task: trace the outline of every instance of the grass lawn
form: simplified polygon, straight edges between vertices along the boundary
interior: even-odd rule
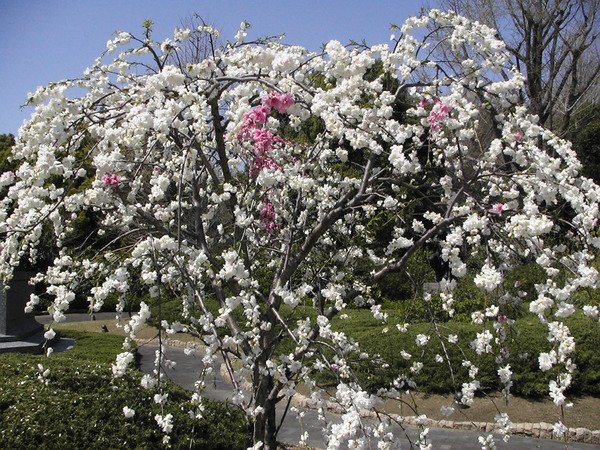
[[[84,332],[90,332],[94,333],[102,331],[104,325],[108,330],[109,334],[123,337],[119,341],[121,344],[126,334],[123,329],[123,325],[128,322],[128,318],[123,318],[120,323],[116,319],[104,320],[88,320],[81,322],[66,322],[53,324],[52,328],[56,330],[63,331],[68,330]],[[158,334],[158,330],[154,327],[146,324],[136,335],[139,341],[143,342],[152,340],[156,338]],[[201,340],[187,333],[178,333],[175,338],[179,341],[201,344]]]

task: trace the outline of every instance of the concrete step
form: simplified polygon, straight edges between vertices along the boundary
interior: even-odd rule
[[[43,329],[21,340],[5,341],[0,340],[0,353],[16,352],[38,354],[43,352],[42,346],[45,341],[44,335],[44,331]]]

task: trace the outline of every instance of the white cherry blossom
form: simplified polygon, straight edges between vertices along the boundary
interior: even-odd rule
[[[248,23],[242,23],[235,39],[201,62],[173,65],[186,42],[197,32],[216,37],[215,29],[176,30],[174,36],[157,43],[122,31],[107,43],[107,53],[76,79],[54,83],[29,95],[34,114],[22,127],[12,155],[19,169],[0,176],[0,232],[5,236],[0,256],[0,278],[8,284],[21,260],[35,261],[42,233],[49,230],[60,252],[48,269],[34,277],[53,299],[48,311],[55,322],[60,322],[82,286],[93,283],[88,295],[91,311],[97,311],[111,294],[119,297],[119,312],[127,296],[138,289],[149,299],[124,326],[128,338],[111,371],[121,377],[135,358],[129,348],[151,314],[149,304],[168,296],[182,300],[182,317],[161,327],[161,333],[190,332],[204,344],[199,388],[223,357],[232,383],[232,400],[254,420],[254,443],[275,447],[274,399],[290,398],[300,382],[315,387],[315,397],[323,398],[314,378],[326,369],[339,381],[335,400],[343,411],[342,422],[329,427],[329,448],[368,445],[371,438],[387,448],[393,440],[386,425],[365,424],[359,410],[377,408],[382,397],[398,398],[399,389],[413,389],[416,383],[402,372],[373,396],[355,383],[356,361],[388,368],[378,355],[368,355],[353,338],[340,331],[336,318],[351,316],[353,307],[368,307],[378,322],[391,320],[378,302],[376,286],[390,273],[407,274],[415,251],[435,248],[445,272],[439,284],[439,307],[432,294],[423,300],[433,317],[451,318],[457,305],[453,292],[473,264],[475,286],[485,292],[487,302],[482,311],[468,311],[479,330],[472,344],[477,353],[500,352],[511,318],[505,316],[506,299],[512,295],[505,279],[524,260],[535,261],[546,274],[528,308],[548,329],[548,346],[538,357],[540,371],[556,368],[557,377],[550,386],[552,399],[562,406],[574,369],[575,340],[562,320],[582,310],[590,319],[598,317],[598,307],[579,304],[578,291],[600,287],[593,259],[600,246],[598,235],[600,188],[584,176],[570,144],[544,129],[518,103],[523,81],[491,28],[435,9],[422,17],[409,19],[388,45],[346,46],[331,40],[319,54],[272,39],[248,41]],[[446,72],[437,52],[440,39],[471,54],[456,73]],[[464,405],[471,405],[479,386],[477,366],[460,360],[469,376],[454,380]],[[459,345],[457,331],[419,333],[414,340],[423,353],[436,343]],[[84,251],[69,244],[82,216],[94,216],[97,226]],[[152,390],[172,365],[161,348],[157,351],[155,373],[143,376],[141,385]],[[499,353],[497,372],[508,397],[512,371]],[[174,417],[160,413],[154,416],[168,443]],[[409,374],[425,371],[424,359],[415,353]],[[569,209],[571,221],[557,220],[555,206],[560,203]],[[382,221],[389,230],[380,237],[372,226]],[[432,446],[426,432],[421,429],[420,446]],[[29,312],[41,301],[34,294],[26,305]],[[478,135],[489,121],[490,140]],[[509,419],[499,415],[498,424],[508,431]],[[406,333],[410,324],[395,322],[398,332]],[[250,379],[252,396],[243,393],[246,378]],[[49,374],[41,367],[40,378],[46,384]],[[447,360],[441,349],[435,360]]]

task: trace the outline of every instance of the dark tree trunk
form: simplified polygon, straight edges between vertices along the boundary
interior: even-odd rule
[[[271,397],[274,385],[274,381],[272,376],[267,374],[258,374],[258,366],[255,370],[255,382],[254,390],[256,406],[263,408],[263,412],[255,417],[253,433],[253,438],[254,442],[262,441],[265,450],[273,450],[277,449],[277,435],[276,412],[276,402]]]
[[[262,441],[264,450],[273,450],[277,449],[277,435],[276,412],[277,395],[274,388],[275,382],[273,375],[267,370],[267,362],[272,355],[277,339],[276,339],[274,327],[262,332],[260,337],[263,351],[257,358],[253,371],[253,387],[255,402],[255,406],[263,409],[261,413],[256,415],[255,419],[253,436],[254,442]],[[271,324],[277,323],[273,313],[269,308],[264,314],[263,320]]]

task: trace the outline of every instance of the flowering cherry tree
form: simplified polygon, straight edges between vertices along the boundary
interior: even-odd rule
[[[288,400],[301,382],[313,388],[316,402],[327,399],[313,381],[317,372],[331,369],[338,381],[336,400],[344,410],[341,423],[329,427],[328,447],[367,445],[369,435],[384,448],[396,447],[389,419],[374,423],[362,420],[360,409],[378,409],[382,398],[399,398],[399,391],[413,387],[401,378],[375,395],[362,389],[353,373],[353,355],[368,359],[354,340],[332,327],[332,319],[351,305],[370,306],[376,319],[386,321],[386,315],[374,301],[371,287],[390,272],[407,270],[407,261],[426,244],[438,247],[448,272],[439,284],[442,314],[453,315],[453,289],[467,271],[466,254],[481,256],[474,283],[489,295],[488,307],[472,316],[482,329],[471,345],[477,352],[498,354],[498,376],[509,395],[512,371],[501,354],[508,318],[503,308],[508,296],[501,286],[506,273],[525,258],[534,259],[547,274],[529,308],[548,327],[548,350],[539,356],[540,371],[557,365],[561,371],[549,388],[556,405],[563,405],[574,368],[572,357],[576,344],[562,319],[580,310],[597,317],[597,308],[574,301],[572,294],[582,288],[599,286],[598,273],[591,264],[600,242],[596,235],[600,189],[583,176],[569,143],[542,129],[518,102],[523,77],[507,64],[508,56],[491,28],[436,10],[423,17],[409,19],[389,44],[347,47],[331,40],[320,54],[273,40],[247,42],[244,23],[233,42],[211,51],[213,56],[196,63],[171,65],[194,30],[177,29],[173,38],[154,43],[148,31],[142,39],[123,31],[108,43],[108,51],[78,79],[59,82],[37,90],[29,101],[38,107],[22,128],[14,153],[19,169],[0,178],[5,194],[0,212],[0,231],[5,237],[0,259],[0,273],[7,282],[21,259],[34,259],[43,226],[51,227],[61,254],[34,282],[44,282],[54,299],[49,311],[59,323],[82,282],[96,280],[89,294],[90,310],[97,311],[110,293],[121,295],[120,310],[132,285],[141,283],[153,299],[169,291],[182,300],[183,314],[178,322],[162,324],[166,332],[185,330],[203,339],[205,365],[194,400],[201,412],[202,378],[224,360],[234,389],[232,400],[245,410],[254,425],[254,442],[275,449],[279,423],[274,406]],[[87,256],[65,244],[79,214],[92,210],[100,218],[96,232],[116,237]],[[129,337],[112,370],[119,377],[134,360],[128,346],[151,313],[145,302],[126,327]],[[460,71],[435,58],[440,39],[454,48],[468,48],[476,58],[463,60]],[[392,231],[387,242],[374,242],[368,223],[383,212]],[[470,376],[462,382],[461,403],[470,404],[478,387],[476,366],[465,360]],[[143,386],[155,388],[168,361],[160,349],[155,376],[144,376]],[[416,344],[425,347],[435,338],[456,345],[457,335],[440,331],[437,336],[418,334]],[[168,435],[173,417],[156,415],[157,424]],[[485,123],[493,129],[493,139],[483,139]],[[251,395],[243,396],[243,381],[251,380]],[[83,155],[80,149],[85,138],[94,143]],[[508,417],[499,415],[499,427],[509,429]],[[214,37],[217,32],[204,25],[199,31]],[[160,405],[169,400],[158,392],[154,398]],[[299,314],[307,306],[315,308],[311,316]],[[33,295],[28,308],[40,300]]]

